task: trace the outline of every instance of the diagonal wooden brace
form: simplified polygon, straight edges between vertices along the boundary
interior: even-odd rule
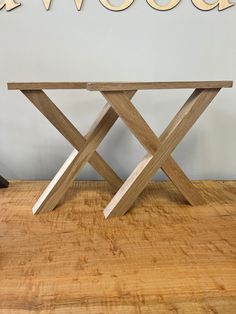
[[[62,167],[43,193],[36,203],[33,208],[33,213],[36,214],[43,210],[49,211],[54,209],[64,194],[68,189],[78,173],[84,166],[89,160],[94,153],[96,149],[115,122],[117,120],[117,116],[112,109],[108,103],[104,108],[99,118],[95,122],[92,126],[88,134],[86,141],[82,147],[81,146],[80,152],[74,150]]]
[[[136,199],[146,186],[158,169],[163,166],[170,156],[171,153],[201,115],[211,102],[220,90],[220,88],[215,89],[197,89],[194,93],[177,114],[163,133],[162,140],[163,140],[158,149],[154,154],[148,153],[147,155],[135,169],[116,194],[108,205],[104,210],[104,216],[106,217],[120,216],[126,213]],[[125,101],[123,96],[120,104],[120,96],[115,101],[106,95],[113,107],[119,108],[123,106]],[[133,124],[132,130],[139,139],[142,138],[135,129]],[[142,142],[149,138],[147,135],[142,135],[143,139]],[[128,120],[133,120],[130,115]],[[136,124],[140,126],[140,121]],[[142,126],[144,127],[143,121]]]
[[[165,136],[163,136],[159,139],[152,130],[131,102],[122,91],[120,92],[101,92],[109,103],[110,102],[113,107],[139,141],[149,152],[150,154],[154,155],[160,147],[162,142],[165,140]],[[161,168],[175,185],[179,190],[185,197],[191,205],[201,205],[205,203],[204,199],[185,174],[170,155],[163,164]],[[198,96],[200,91],[196,89],[187,101],[185,105],[190,102]]]
[[[86,143],[86,139],[75,127],[58,108],[45,93],[41,90],[22,90],[22,92],[31,102],[51,123],[71,144],[78,152],[85,143]],[[99,172],[101,176],[105,178],[115,189],[119,189],[123,182],[120,178],[108,164],[104,160],[96,151],[95,151],[90,160],[91,165]]]

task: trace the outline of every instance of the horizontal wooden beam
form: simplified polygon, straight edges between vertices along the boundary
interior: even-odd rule
[[[233,81],[188,81],[184,82],[24,82],[18,83],[16,82],[12,83],[8,83],[8,90],[31,90],[54,89],[87,89],[91,91],[121,91],[128,90],[163,89],[187,89],[202,88],[206,89],[217,88],[229,88],[233,86]]]
[[[15,82],[13,83],[8,83],[8,89],[11,90],[36,90],[55,89],[86,89],[87,87],[87,83],[85,82],[34,82],[36,83],[32,82],[23,82],[19,83]]]
[[[88,90],[93,91],[118,91],[130,90],[165,89],[196,89],[194,88],[203,89],[228,88],[233,87],[233,81],[188,81],[184,82],[147,82],[113,83],[88,83],[87,86]]]

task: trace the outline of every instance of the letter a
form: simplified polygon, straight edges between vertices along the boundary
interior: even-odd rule
[[[5,5],[6,7],[6,11],[8,11],[12,10],[21,5],[21,3],[17,3],[13,0],[6,0],[1,4],[0,5],[0,11]]]
[[[207,3],[206,1],[202,0],[192,0],[193,4],[199,9],[205,11],[211,10],[217,7],[218,5],[218,10],[221,11],[228,8],[235,5],[232,3],[228,0],[219,0],[214,3]]]

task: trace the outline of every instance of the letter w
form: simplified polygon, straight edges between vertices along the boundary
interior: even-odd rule
[[[52,0],[43,0],[46,10],[49,10],[50,8],[50,7]],[[75,3],[78,10],[80,10],[83,2],[83,0],[75,0]]]

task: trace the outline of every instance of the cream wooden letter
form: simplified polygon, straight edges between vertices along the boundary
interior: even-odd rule
[[[177,6],[181,0],[172,0],[168,3],[170,4],[163,5],[159,5],[157,2],[157,0],[147,0],[148,4],[152,7],[157,10],[164,11],[170,10],[171,9]]]
[[[6,1],[2,1],[4,2],[0,4],[0,11],[5,5],[6,7],[6,11],[8,11],[12,10],[21,5],[21,3],[17,3],[13,0],[4,0]]]
[[[115,6],[110,4],[109,0],[100,0],[100,1],[104,7],[105,7],[110,10],[115,11],[121,11],[126,9],[135,1],[133,0],[123,0],[123,4],[119,5],[120,6]]]
[[[218,10],[221,11],[230,7],[234,5],[234,3],[232,3],[228,0],[219,0],[214,3],[207,3],[206,1],[202,0],[192,0],[193,4],[199,9],[205,11],[211,10],[217,7],[218,5]]]
[[[43,0],[46,10],[49,10],[50,9],[51,1],[53,0]],[[83,0],[75,0],[75,3],[78,10],[80,10],[83,2]]]

